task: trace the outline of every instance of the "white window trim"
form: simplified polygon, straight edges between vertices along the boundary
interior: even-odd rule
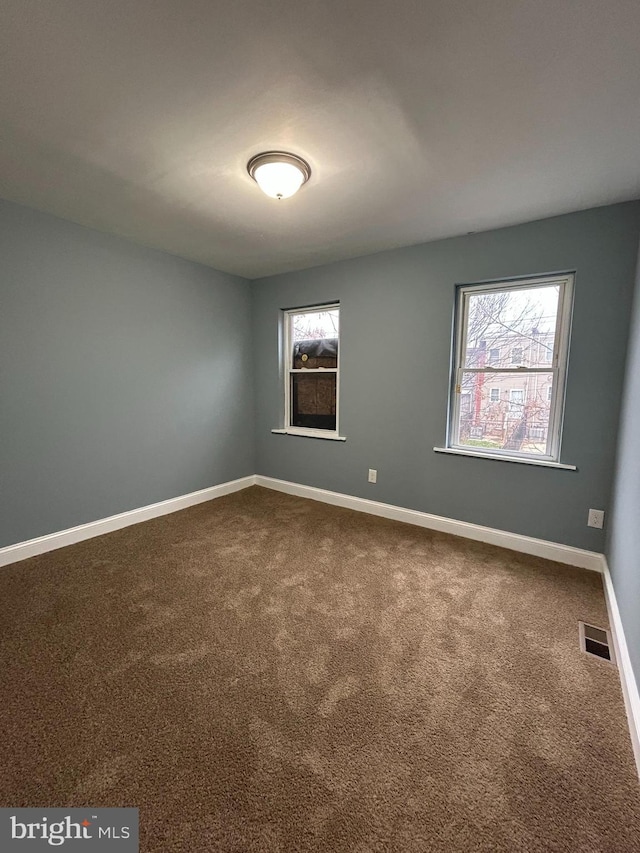
[[[315,430],[291,427],[287,428],[277,429],[271,429],[272,434],[287,435],[294,435],[311,438],[338,441],[346,441],[346,437],[328,430]]]
[[[458,286],[455,310],[453,362],[449,400],[447,439],[446,447],[435,447],[433,451],[533,464],[576,470],[576,466],[560,463],[562,431],[573,300],[574,272],[523,279],[508,279],[490,282]],[[507,289],[527,289],[554,284],[560,285],[557,320],[553,357],[551,365],[540,368],[497,368],[487,365],[483,369],[463,368],[463,354],[467,317],[466,302],[469,294],[500,291]],[[485,451],[481,448],[459,444],[458,437],[461,395],[459,391],[463,372],[480,372],[500,374],[514,373],[552,373],[553,390],[550,409],[548,453],[536,455],[492,448]]]
[[[340,303],[333,303],[283,310],[283,355],[282,359],[284,380],[284,407],[283,428],[274,429],[270,432],[276,434],[293,435],[311,438],[345,441],[346,437],[340,435],[339,430],[340,363],[341,347],[340,340],[341,320]],[[317,313],[337,309],[340,313],[338,340],[337,366],[333,368],[300,369],[291,367],[292,360],[291,316],[310,313]],[[291,375],[295,373],[336,373],[336,430],[324,430],[298,427],[291,425]]]
[[[527,457],[519,458],[513,455],[498,455],[497,451],[483,452],[479,449],[472,447],[463,449],[459,448],[441,447],[436,446],[432,449],[437,453],[474,457],[484,459],[551,468],[576,471],[578,466],[552,461],[544,457],[540,458],[531,456]]]

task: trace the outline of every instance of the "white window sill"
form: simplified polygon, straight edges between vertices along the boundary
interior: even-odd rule
[[[545,467],[576,471],[578,466],[565,464],[549,460],[542,459],[528,458],[489,453],[457,448],[433,447],[434,452],[442,453],[480,458]]]
[[[308,430],[292,428],[287,429],[273,429],[270,431],[274,434],[299,436],[318,439],[338,441],[346,441],[346,436],[341,436],[334,432],[319,430]]]

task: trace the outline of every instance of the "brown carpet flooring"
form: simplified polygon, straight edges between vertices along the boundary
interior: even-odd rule
[[[138,806],[141,813],[141,851],[338,851],[342,853],[434,851],[625,851],[640,851],[640,796],[616,668],[578,651],[578,619],[607,624],[600,576],[495,548],[256,488],[1,569],[0,806]]]

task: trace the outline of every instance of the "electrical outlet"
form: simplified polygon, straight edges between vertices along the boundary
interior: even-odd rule
[[[375,469],[369,469],[368,474],[368,482],[373,484],[377,483],[377,470]]]
[[[604,522],[604,510],[589,509],[588,518],[588,526],[595,528],[602,529]]]

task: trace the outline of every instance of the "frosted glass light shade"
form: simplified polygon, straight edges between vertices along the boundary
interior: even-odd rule
[[[304,177],[302,173],[297,167],[287,163],[278,163],[274,162],[258,166],[255,171],[254,177],[260,188],[267,195],[274,198],[287,198],[296,193],[302,184]]]
[[[306,161],[294,155],[283,152],[266,152],[255,157],[248,163],[247,170],[265,194],[276,199],[288,198],[295,194],[308,179],[310,175],[310,169]]]

